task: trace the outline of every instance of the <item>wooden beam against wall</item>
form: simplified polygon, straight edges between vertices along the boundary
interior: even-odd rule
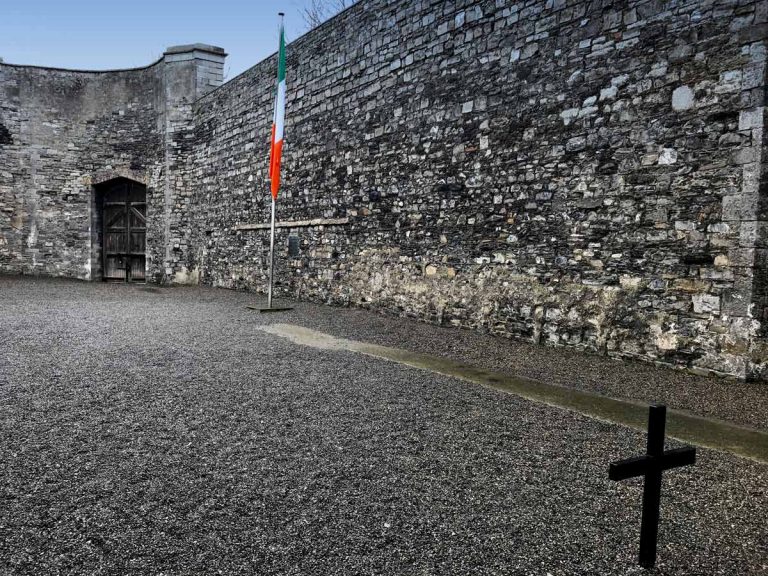
[[[276,223],[276,228],[294,228],[320,226],[332,226],[349,224],[349,218],[317,218],[309,220],[285,221]],[[259,224],[240,224],[235,226],[234,229],[243,231],[254,230],[267,230],[271,227],[269,223],[261,223]]]

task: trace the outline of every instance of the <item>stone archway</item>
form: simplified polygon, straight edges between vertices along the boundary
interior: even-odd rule
[[[90,185],[96,187],[117,179],[121,178],[133,181],[144,186],[148,186],[148,175],[146,171],[142,170],[133,170],[125,168],[110,168],[93,173],[89,179]]]

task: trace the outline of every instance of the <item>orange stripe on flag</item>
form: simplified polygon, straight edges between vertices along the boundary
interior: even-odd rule
[[[275,137],[276,127],[273,122],[271,133],[270,149],[269,166],[269,179],[272,179],[273,170],[274,156]]]
[[[278,194],[280,183],[280,174],[281,156],[283,141],[281,141],[274,143],[272,149],[272,159],[270,168],[271,174],[271,190],[273,198],[276,199]]]

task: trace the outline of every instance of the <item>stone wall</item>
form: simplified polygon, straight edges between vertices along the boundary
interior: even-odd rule
[[[221,85],[223,79],[224,49],[201,44],[172,47],[164,54],[164,111],[162,115],[164,140],[163,193],[162,211],[164,228],[162,241],[155,244],[164,252],[155,256],[155,261],[163,263],[148,271],[148,275],[154,274],[154,281],[163,283],[194,284],[198,282],[196,252],[192,246],[193,224],[191,219],[195,184],[187,179],[188,165],[192,155],[195,132],[194,101]],[[155,213],[160,214],[160,202],[154,202]],[[153,203],[149,203],[148,209],[153,210]]]
[[[186,240],[189,236],[189,189],[182,175],[193,134],[192,102],[221,83],[221,69],[225,55],[221,49],[202,45],[175,47],[154,64],[142,69],[101,72],[62,70],[0,63],[0,272],[99,279],[100,251],[96,245],[94,185],[116,177],[127,177],[147,185],[148,203],[148,274],[157,281],[185,279],[191,253]]]
[[[765,73],[766,3],[747,0],[648,1],[363,0],[289,46],[287,123],[283,186],[278,206],[280,220],[347,219],[349,223],[280,228],[278,293],[340,305],[363,306],[447,325],[486,330],[502,335],[744,377],[761,376],[766,355],[761,334],[766,308],[765,247]],[[276,65],[273,56],[195,103],[196,140],[184,174],[194,195],[193,264],[205,284],[264,291],[267,277],[268,230],[243,227],[268,221],[267,158]],[[299,237],[299,254],[288,257],[288,234]]]
[[[767,10],[765,1],[733,0],[587,2],[576,0],[363,0],[289,46],[287,134],[279,212],[277,293],[334,304],[361,306],[442,324],[742,377],[765,377],[768,294],[765,109]],[[269,198],[266,172],[276,64],[273,56],[221,87],[224,50],[202,44],[170,48],[160,61],[144,69],[104,72],[56,70],[0,63],[0,271],[98,279],[98,249],[94,227],[94,185],[120,176],[140,181],[148,188],[148,276],[157,283],[193,283],[265,291],[267,270]]]
[[[6,65],[0,65],[0,124],[7,135],[0,147],[0,268],[8,272],[91,278],[91,178],[99,171],[124,169],[142,173],[156,164],[159,158],[160,136],[156,122],[155,86],[160,81],[154,67],[141,70],[106,73],[92,73]]]

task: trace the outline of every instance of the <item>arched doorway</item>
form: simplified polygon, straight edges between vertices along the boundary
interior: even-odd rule
[[[97,186],[97,208],[100,217],[101,239],[101,260],[102,280],[109,282],[146,282],[146,217],[147,213],[146,188],[143,184],[124,178],[117,178]]]

